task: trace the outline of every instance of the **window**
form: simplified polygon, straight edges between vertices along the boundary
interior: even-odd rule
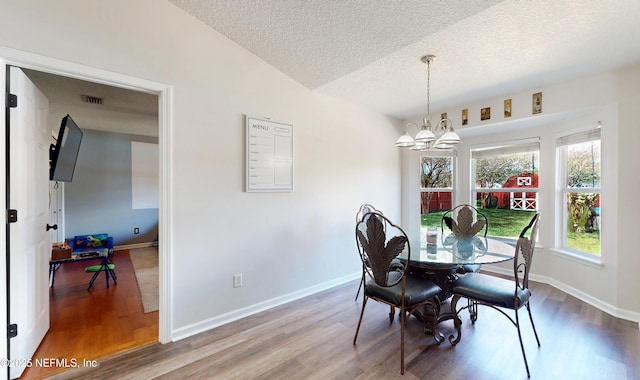
[[[538,139],[527,140],[471,149],[472,168],[471,172],[473,177],[472,186],[472,196],[478,210],[487,216],[488,222],[488,235],[509,238],[517,238],[522,230],[529,222],[538,209],[539,143]]]
[[[561,239],[563,249],[574,252],[583,253],[600,256],[600,217],[601,213],[600,202],[601,157],[600,150],[600,129],[595,129],[558,138],[557,143],[559,170],[560,176],[561,202],[564,206],[562,216],[563,225]]]
[[[443,213],[452,208],[453,188],[453,171],[454,161],[453,152],[448,152],[450,156],[424,156],[420,157],[420,203],[421,225],[422,229],[431,228],[440,228],[441,220]]]

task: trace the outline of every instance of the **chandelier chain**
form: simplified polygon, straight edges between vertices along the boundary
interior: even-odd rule
[[[427,108],[427,115],[430,116],[430,60],[428,60],[427,63]]]

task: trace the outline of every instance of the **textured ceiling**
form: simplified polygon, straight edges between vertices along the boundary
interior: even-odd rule
[[[33,70],[22,69],[50,101],[50,116],[55,116],[56,120],[49,120],[52,127],[58,127],[60,120],[65,114],[70,114],[82,129],[88,129],[149,136],[158,136],[158,96],[146,93],[109,86]],[[85,95],[103,99],[103,104],[91,104],[84,101]]]
[[[306,86],[311,89],[315,89],[380,59],[470,16],[499,1],[474,2],[467,5],[457,1],[454,7],[442,0],[376,1],[362,1],[252,0],[216,1],[198,0],[169,0]]]
[[[636,25],[640,10],[640,0],[470,1],[412,0],[213,0],[169,0],[174,4],[250,51],[309,89],[346,100],[400,119],[422,116],[426,108],[426,67],[419,58],[427,53],[437,57],[431,67],[431,108],[444,110],[449,107],[461,107],[471,102],[541,87],[547,84],[640,63],[640,28]]]

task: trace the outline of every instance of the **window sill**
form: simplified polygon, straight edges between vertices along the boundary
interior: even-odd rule
[[[603,268],[603,264],[600,257],[596,256],[592,257],[588,257],[584,255],[564,250],[557,248],[552,248],[551,252],[557,256],[573,261],[593,267],[599,269]]]

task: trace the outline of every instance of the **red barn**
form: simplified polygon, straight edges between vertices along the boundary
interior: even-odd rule
[[[530,210],[537,210],[537,192],[523,192],[522,189],[531,188],[538,188],[538,175],[530,173],[523,173],[518,175],[510,177],[503,185],[504,189],[512,188],[513,192],[508,192],[492,193],[491,195],[496,196],[498,200],[498,207],[505,209]]]

